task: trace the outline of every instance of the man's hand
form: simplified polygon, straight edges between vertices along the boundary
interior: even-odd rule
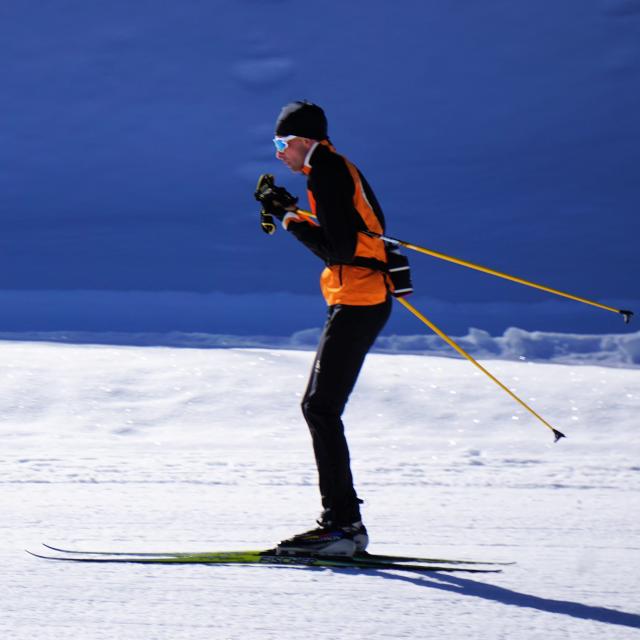
[[[254,195],[257,201],[261,203],[262,207],[262,214],[271,215],[282,221],[285,215],[290,212],[295,211],[297,207],[298,198],[293,196],[283,187],[279,187],[274,184],[274,175],[264,174],[259,178],[255,194]]]

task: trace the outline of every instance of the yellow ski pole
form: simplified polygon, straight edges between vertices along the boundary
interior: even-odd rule
[[[625,323],[629,323],[633,315],[632,311],[619,309],[575,295],[502,272],[462,259],[458,258],[398,239],[365,230],[366,234],[426,255],[450,262],[508,280],[576,301],[622,315]],[[296,213],[308,218],[315,219],[313,213],[300,209],[296,209]]]
[[[516,401],[540,421],[549,429],[554,433],[556,443],[561,438],[566,436],[551,425],[535,411],[515,394],[499,380],[479,363],[461,347],[429,320],[404,298],[396,298],[396,300],[404,306],[419,319],[459,353],[467,359],[478,368],[506,392]]]
[[[594,301],[565,292],[540,284],[536,283],[486,267],[442,253],[435,251],[407,242],[384,236],[377,234],[370,233],[368,234],[415,251],[434,257],[505,279],[563,297],[622,315],[625,323],[628,323],[633,315],[632,311],[619,309]]]

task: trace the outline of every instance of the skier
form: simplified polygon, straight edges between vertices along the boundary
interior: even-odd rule
[[[368,352],[389,317],[391,309],[390,282],[386,272],[387,258],[383,240],[365,235],[366,230],[383,235],[386,223],[380,205],[365,178],[351,162],[337,153],[329,139],[327,120],[321,106],[305,101],[297,101],[284,106],[277,120],[274,141],[277,158],[294,172],[306,175],[309,201],[317,222],[297,213],[295,205],[283,206],[276,200],[265,204],[266,212],[278,218],[284,227],[326,263],[319,282],[328,307],[328,314],[302,404],[302,412],[310,430],[317,467],[323,511],[317,521],[318,527],[285,540],[278,545],[279,553],[307,552],[346,555],[364,551],[368,543],[368,535],[360,513],[361,502],[354,489],[349,452],[341,416]]]

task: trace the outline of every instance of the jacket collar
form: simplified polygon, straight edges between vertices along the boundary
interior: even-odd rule
[[[317,147],[319,146],[320,142],[315,142],[310,148],[306,156],[304,161],[303,172],[306,176],[310,173],[311,169],[311,159]]]
[[[315,153],[319,146],[323,146],[326,147],[333,152],[335,152],[335,149],[328,139],[323,141],[315,142],[309,150],[306,156],[304,161],[304,165],[302,171],[305,175],[309,175],[311,171],[313,162],[312,161]]]

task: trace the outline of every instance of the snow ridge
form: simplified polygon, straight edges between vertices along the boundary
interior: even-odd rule
[[[466,335],[453,338],[459,345],[475,358],[483,359],[542,362],[578,365],[591,365],[628,368],[640,368],[640,333],[589,335],[532,331],[511,327],[501,336],[492,336],[484,330],[471,328]],[[251,335],[247,336],[193,332],[62,332],[0,332],[0,340],[78,344],[112,344],[134,346],[153,346],[195,348],[267,348],[305,350],[315,350],[322,329],[314,328],[296,332],[288,336]],[[437,336],[430,334],[413,335],[382,335],[377,341],[373,350],[380,353],[419,354],[446,357],[460,357]]]

